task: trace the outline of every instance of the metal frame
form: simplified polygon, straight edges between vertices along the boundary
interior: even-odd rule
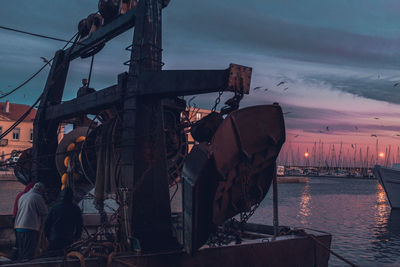
[[[138,6],[92,34],[86,39],[66,50],[57,52],[48,78],[34,123],[33,158],[33,176],[35,181],[42,181],[57,192],[60,187],[60,181],[55,164],[54,157],[57,147],[57,132],[60,121],[79,115],[96,112],[114,105],[118,107],[122,119],[120,148],[122,157],[120,163],[122,183],[127,189],[127,214],[121,214],[129,227],[122,230],[123,240],[127,245],[140,244],[140,248],[146,251],[165,250],[175,246],[171,231],[171,218],[165,150],[165,138],[163,126],[163,99],[184,95],[199,94],[220,91],[240,91],[248,94],[251,77],[251,68],[232,64],[227,70],[174,70],[162,71],[161,17],[162,7],[162,0],[140,0]],[[119,74],[118,84],[85,96],[62,103],[61,102],[70,61],[79,57],[97,46],[105,43],[135,25],[128,73]]]

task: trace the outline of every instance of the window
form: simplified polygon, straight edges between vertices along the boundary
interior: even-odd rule
[[[30,129],[30,141],[33,141],[33,129]]]
[[[12,139],[15,140],[19,140],[20,138],[20,128],[15,128],[12,133]]]
[[[196,113],[196,120],[200,120],[202,117],[201,113]]]

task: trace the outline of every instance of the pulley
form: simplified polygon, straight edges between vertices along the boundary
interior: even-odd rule
[[[87,161],[87,151],[83,151],[83,146],[89,135],[90,131],[88,127],[80,127],[65,135],[57,147],[56,158],[55,157],[57,169],[60,175],[62,185],[60,189],[61,190],[68,186],[74,190],[74,196],[76,200],[80,200],[86,194],[94,187],[95,177],[87,175],[83,167],[91,163]]]

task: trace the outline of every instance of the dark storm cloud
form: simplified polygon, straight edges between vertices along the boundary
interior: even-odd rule
[[[253,58],[267,55],[280,58],[293,59],[299,64],[306,61],[357,66],[367,66],[371,68],[396,66],[400,59],[397,49],[400,45],[400,39],[393,38],[373,33],[368,34],[368,27],[363,31],[357,32],[342,26],[328,25],[321,14],[316,14],[313,24],[294,23],[294,19],[300,11],[295,9],[277,13],[279,1],[251,1],[225,0],[215,1],[173,0],[163,12],[164,19],[163,38],[166,63],[166,67],[184,66],[215,67],[217,63],[239,59],[251,66]],[[3,4],[0,10],[0,25],[7,26],[68,39],[76,32],[78,22],[89,14],[97,10],[97,0],[52,1],[44,0],[27,1],[23,0],[14,0]],[[18,75],[22,81],[41,66],[40,56],[51,58],[62,43],[0,31],[0,58],[2,62],[0,72],[5,79],[0,80],[0,89],[4,90],[8,84],[18,84]],[[121,65],[130,55],[123,49],[132,41],[132,31],[107,44],[106,48],[96,56],[93,82],[96,88],[103,88],[115,82],[117,74],[127,69]],[[395,91],[383,84],[366,83],[360,79],[343,79],[343,77],[323,76],[314,79],[325,80],[341,90],[369,98],[400,103],[400,97],[390,95]],[[67,85],[66,94],[72,98],[81,78],[88,72],[88,65],[86,61],[77,60],[72,66]],[[28,85],[28,89],[43,88],[43,78],[34,81]],[[347,13],[346,21],[353,21],[349,11],[344,10],[341,14]],[[321,2],[311,1],[310,6],[320,8]],[[343,1],[339,1],[338,8],[346,7]],[[254,69],[255,76],[264,70]],[[394,24],[393,15],[386,20]],[[208,103],[212,98],[205,97],[203,102]],[[367,9],[361,6],[356,9],[360,11]]]
[[[400,134],[400,126],[392,125],[385,125],[387,121],[386,118],[393,119],[393,117],[400,117],[400,113],[386,113],[384,112],[371,114],[367,112],[358,112],[342,111],[320,108],[315,108],[286,104],[282,104],[283,111],[288,113],[285,117],[285,124],[288,129],[297,129],[305,132],[316,133],[327,135],[346,132],[352,133],[357,132],[370,134],[376,131],[390,131],[394,134]],[[375,116],[379,116],[379,120],[375,120]],[[359,117],[363,119],[361,123]]]
[[[213,1],[204,1],[194,4],[190,0],[188,4],[181,3],[181,7],[177,6],[168,10],[169,28],[165,31],[173,33],[178,36],[188,37],[194,42],[201,40],[203,45],[207,39],[210,44],[218,43],[217,47],[226,46],[228,50],[233,48],[240,49],[245,53],[258,53],[273,54],[281,57],[304,60],[306,61],[369,66],[394,66],[399,62],[400,56],[397,50],[400,44],[400,39],[392,39],[379,36],[371,36],[348,32],[340,30],[292,24],[280,19],[269,16],[267,12],[264,16],[250,12],[246,12],[242,5],[235,4],[229,5],[218,4]],[[268,5],[260,3],[260,8],[268,9]],[[189,11],[182,11],[187,7]]]
[[[400,84],[396,84],[400,82],[400,77],[393,77],[382,79],[377,79],[377,74],[372,77],[347,77],[331,75],[332,76],[321,76],[316,79],[322,80],[330,84],[335,88],[361,97],[393,103],[400,104]]]

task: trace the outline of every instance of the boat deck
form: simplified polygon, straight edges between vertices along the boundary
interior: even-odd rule
[[[204,246],[193,256],[187,254],[182,250],[170,251],[166,252],[140,255],[128,254],[123,254],[112,257],[109,265],[107,265],[107,258],[96,257],[94,258],[85,258],[83,265],[77,258],[71,258],[65,259],[64,257],[46,258],[41,258],[26,262],[21,262],[6,264],[2,266],[24,266],[28,267],[51,266],[57,267],[72,266],[100,267],[108,266],[164,267],[169,266],[173,267],[208,266],[255,266],[253,267],[263,266],[328,266],[329,252],[324,246],[330,248],[331,236],[332,235],[314,231],[309,231],[306,233],[314,237],[293,234],[275,237],[257,232],[246,232],[244,240],[241,244],[231,244],[214,247]],[[252,235],[255,239],[251,239]]]

